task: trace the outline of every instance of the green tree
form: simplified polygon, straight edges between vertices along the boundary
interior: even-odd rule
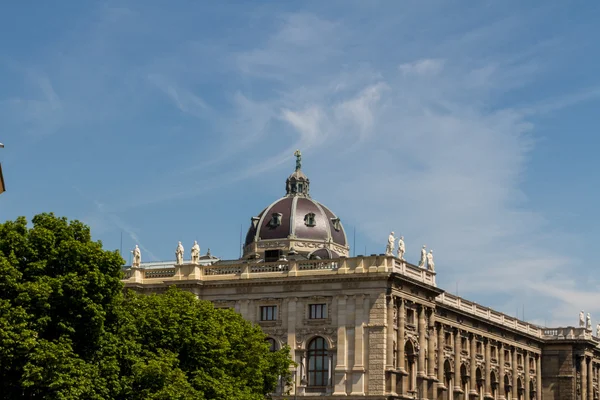
[[[30,229],[25,218],[0,224],[0,392],[3,398],[96,399],[260,399],[273,390],[279,377],[289,381],[289,349],[271,353],[260,330],[230,310],[215,310],[211,303],[198,300],[191,294],[173,288],[163,295],[144,296],[130,292],[124,295],[121,281],[123,260],[118,253],[103,250],[100,242],[92,241],[89,228],[80,222],[57,217],[52,214],[42,214],[33,218]]]

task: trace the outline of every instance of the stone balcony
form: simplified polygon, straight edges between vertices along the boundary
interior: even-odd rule
[[[231,263],[217,263],[210,265],[193,264],[171,265],[163,263],[153,267],[144,266],[127,268],[124,272],[124,283],[129,284],[159,284],[180,281],[196,280],[201,281],[218,281],[273,278],[282,279],[289,277],[296,277],[380,273],[397,273],[422,283],[436,287],[435,273],[400,260],[394,256],[378,255],[372,255],[326,260],[282,260],[274,262],[250,262],[242,261]]]

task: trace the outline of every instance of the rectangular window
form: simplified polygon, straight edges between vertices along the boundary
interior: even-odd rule
[[[277,306],[262,306],[260,307],[261,317],[261,321],[273,321],[277,320]]]
[[[265,259],[264,257],[265,262],[271,262],[278,261],[280,258],[282,254],[282,250],[266,250],[265,253]]]
[[[497,352],[496,347],[491,347],[491,357],[495,359],[496,358],[497,358],[496,354]]]
[[[522,366],[523,364],[522,356],[523,355],[519,354],[517,356],[517,365]]]
[[[415,324],[415,311],[411,309],[408,309],[406,310],[407,314],[407,323],[413,325]]]
[[[510,354],[508,350],[505,350],[504,352],[504,356],[505,362],[510,362]]]
[[[310,305],[309,306],[309,319],[323,319],[327,318],[326,308],[326,304],[312,304]]]
[[[477,342],[476,346],[476,350],[477,354],[482,355],[483,353],[482,348],[482,344],[481,342]]]
[[[451,332],[445,332],[445,340],[444,338],[445,343],[443,343],[447,346],[450,346],[452,342]]]

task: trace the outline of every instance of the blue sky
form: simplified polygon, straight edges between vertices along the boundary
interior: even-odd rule
[[[293,150],[303,150],[304,171],[311,179],[311,195],[339,214],[350,236],[356,228],[356,254],[383,252],[389,230],[405,236],[408,261],[416,261],[422,243],[435,250],[439,284],[445,289],[515,316],[525,303],[525,319],[543,324],[575,324],[581,308],[600,318],[600,286],[595,251],[600,240],[598,169],[598,110],[600,105],[599,4],[593,2],[439,1],[170,2],[143,1],[87,2],[64,1],[30,6],[18,3],[0,5],[0,23],[8,34],[0,36],[0,141],[7,146],[0,153],[8,191],[0,197],[3,220],[50,211],[87,222],[108,249],[119,249],[122,231],[124,251],[139,243],[145,260],[172,259],[179,239],[188,249],[196,239],[204,251],[226,258],[238,257],[240,224],[246,231],[251,217],[284,193],[284,180],[294,167]]]

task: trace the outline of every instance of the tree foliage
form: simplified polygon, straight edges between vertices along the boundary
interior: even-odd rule
[[[124,293],[121,281],[123,260],[118,253],[103,250],[100,242],[92,241],[89,228],[80,222],[57,217],[52,214],[41,214],[33,218],[31,229],[24,217],[0,225],[0,392],[3,398],[85,399],[262,399],[276,387],[279,379],[289,382],[289,347],[271,353],[262,331],[231,310],[217,310],[208,302],[197,300],[193,294],[172,288],[162,295],[145,296],[130,292]]]

